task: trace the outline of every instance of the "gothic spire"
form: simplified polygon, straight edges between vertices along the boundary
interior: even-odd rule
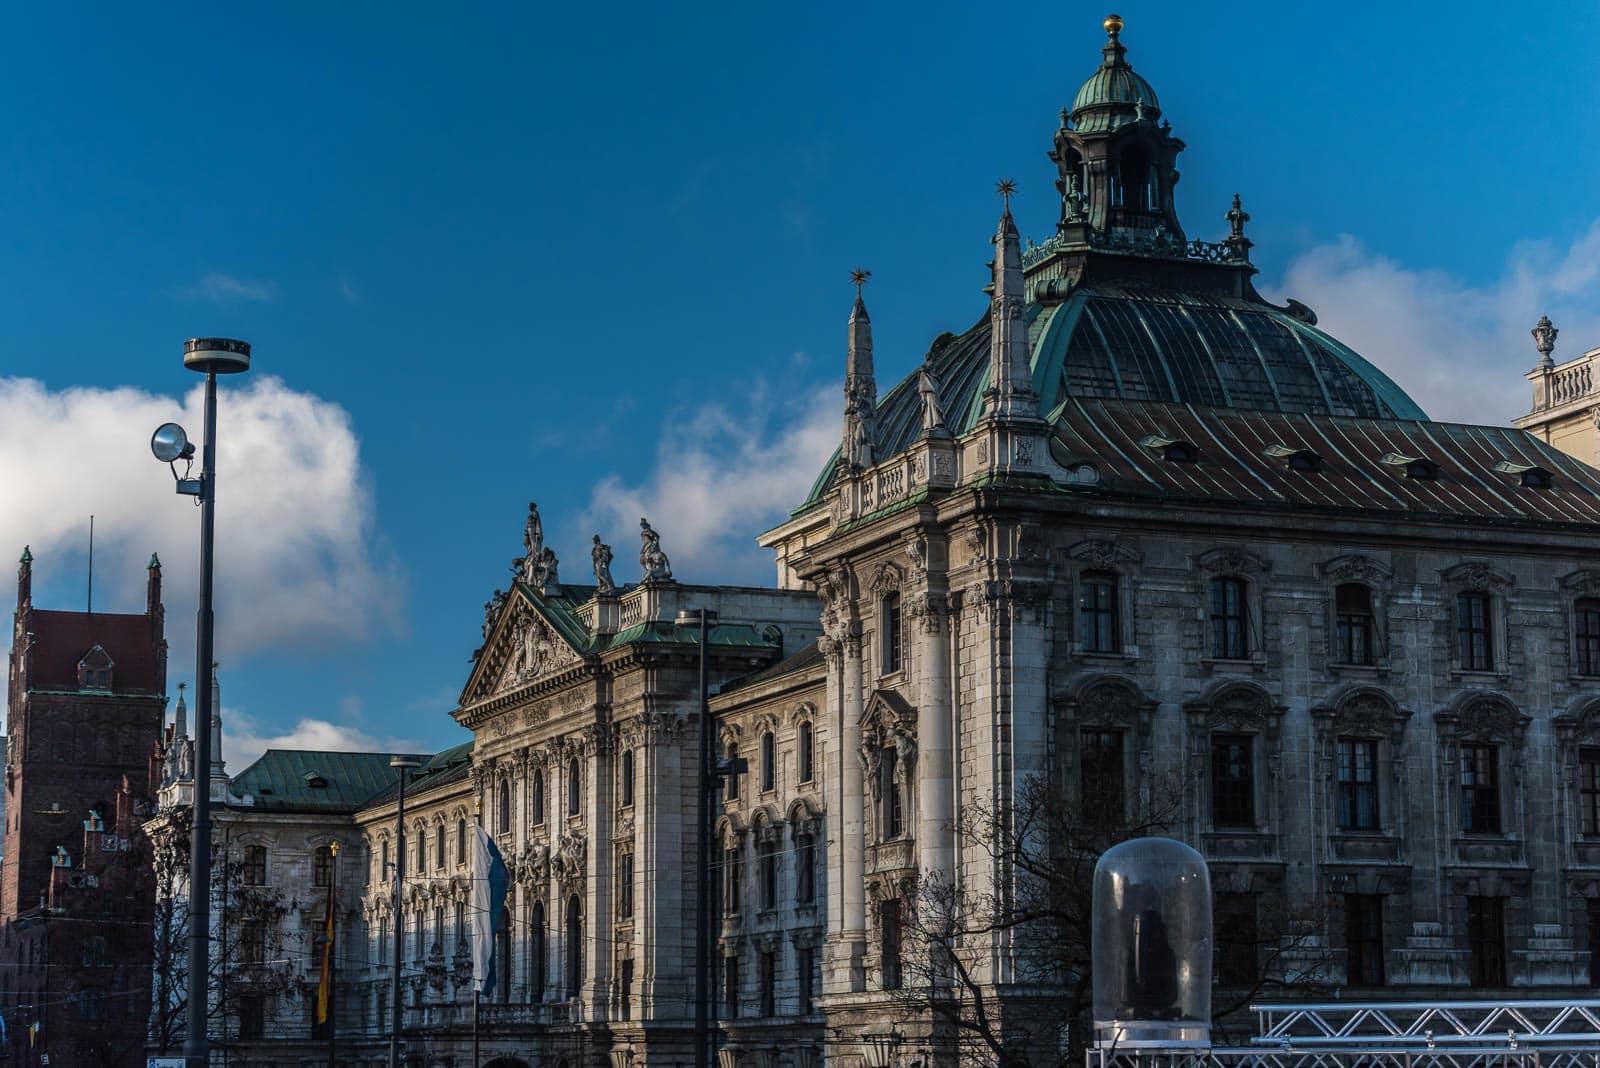
[[[1016,185],[1008,179],[1000,182],[996,188],[1004,200],[1003,212],[994,238],[995,254],[991,265],[993,277],[990,319],[991,337],[988,387],[984,394],[984,418],[1002,421],[1037,419],[1037,398],[1031,386],[1031,371],[1025,321],[1025,295],[1019,233],[1009,208],[1009,201]]]
[[[847,464],[858,467],[873,466],[877,395],[873,365],[871,323],[862,295],[862,289],[872,273],[859,267],[851,272],[851,279],[856,288],[856,297],[848,323],[847,368],[845,387],[845,411],[842,452]]]

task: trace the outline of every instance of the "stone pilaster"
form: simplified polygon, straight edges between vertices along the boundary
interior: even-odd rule
[[[947,635],[948,598],[942,591],[920,594],[914,610],[919,623],[916,633],[916,662],[919,666],[918,762],[917,767],[919,808],[916,837],[919,847],[919,867],[925,875],[947,883],[954,879],[953,731],[950,674],[950,648]]]

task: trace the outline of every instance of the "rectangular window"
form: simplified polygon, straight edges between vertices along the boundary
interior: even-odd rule
[[[807,834],[799,839],[796,852],[797,873],[796,902],[800,904],[812,904],[815,900],[815,865],[816,859],[815,840]]]
[[[1492,745],[1462,745],[1461,750],[1461,765],[1460,774],[1462,831],[1469,833],[1498,833],[1501,829],[1501,812],[1497,768],[1497,748]]]
[[[1345,933],[1347,957],[1347,984],[1354,986],[1382,986],[1385,982],[1385,971],[1383,933],[1383,899],[1381,895],[1345,894]]]
[[[238,1036],[241,1041],[258,1041],[264,1037],[264,998],[260,995],[242,995],[238,1000]]]
[[[1489,613],[1490,599],[1487,594],[1479,592],[1465,592],[1457,595],[1457,655],[1460,669],[1474,671],[1492,671],[1494,667]]]
[[[1600,675],[1600,599],[1584,598],[1574,602],[1574,623],[1575,667],[1578,674],[1589,676]]]
[[[883,623],[883,673],[890,673],[900,671],[903,665],[903,642],[900,598],[898,594],[888,594],[882,601]]]
[[[798,985],[798,1011],[803,1015],[808,1015],[814,1010],[815,972],[815,951],[809,947],[797,948],[796,963]]]
[[[316,848],[313,855],[312,886],[319,888],[324,888],[330,886],[332,879],[332,853],[329,846],[323,845]]]
[[[799,752],[798,756],[799,772],[799,781],[804,784],[812,781],[814,777],[813,738],[812,725],[807,722],[802,724],[799,729]]]
[[[725,986],[724,995],[725,1019],[736,1019],[739,1015],[739,960],[737,956],[729,955],[724,958],[724,976]]]
[[[778,891],[778,850],[776,844],[764,844],[761,849],[761,888],[762,908],[768,910],[775,909],[777,905]]]
[[[737,847],[724,850],[723,904],[727,915],[735,915],[739,913],[740,884],[742,875],[741,871],[740,852]]]
[[[1579,761],[1579,793],[1582,833],[1589,836],[1600,835],[1600,748],[1586,747],[1580,750]]]
[[[1255,827],[1252,747],[1252,737],[1241,735],[1213,735],[1212,742],[1212,821],[1216,827]]]
[[[1259,979],[1257,894],[1248,892],[1226,892],[1216,894],[1213,940],[1215,945],[1216,981],[1219,985],[1237,988],[1253,986]]]
[[[895,990],[901,988],[902,974],[902,951],[901,903],[897,900],[891,899],[881,902],[879,915],[881,943],[882,984],[883,990]]]
[[[241,874],[243,884],[251,886],[263,886],[266,882],[266,847],[261,845],[250,845],[245,848],[243,869]],[[385,854],[387,850],[387,845],[385,841]]]
[[[1337,743],[1337,825],[1342,830],[1378,830],[1378,791],[1376,770],[1378,743],[1372,740],[1340,738]]]
[[[1589,980],[1591,987],[1600,987],[1600,898],[1590,898],[1587,902],[1587,922],[1588,944],[1590,953]]]
[[[1090,653],[1117,653],[1120,648],[1117,613],[1117,577],[1112,573],[1089,571],[1081,576],[1079,591],[1079,628],[1082,651]]]
[[[898,749],[892,745],[882,749],[879,764],[879,787],[882,806],[881,821],[882,838],[886,840],[899,837],[903,832],[903,802],[897,777]]]
[[[633,854],[627,851],[619,853],[617,860],[617,912],[619,919],[627,919],[633,916]]]
[[[770,950],[758,953],[758,977],[760,1013],[763,1017],[771,1017],[777,1015],[776,1002],[776,954]]]
[[[1086,729],[1080,732],[1080,805],[1087,823],[1101,828],[1120,825],[1125,817],[1125,797],[1123,735],[1120,731]]]
[[[1337,587],[1335,591],[1336,637],[1336,658],[1339,663],[1353,665],[1372,665],[1375,661],[1374,621],[1371,594],[1367,586],[1348,582]]]
[[[1470,975],[1471,985],[1478,988],[1497,988],[1506,986],[1505,958],[1504,898],[1469,895],[1466,899],[1467,909],[1467,934],[1470,953]]]
[[[240,924],[239,943],[239,957],[242,964],[249,965],[258,965],[263,963],[265,954],[265,928],[260,920],[245,920]]]
[[[630,957],[622,960],[620,970],[620,997],[621,1019],[626,1020],[631,1019],[631,992],[634,975],[634,960]]]
[[[1218,577],[1211,581],[1211,603],[1212,657],[1216,659],[1245,659],[1249,655],[1248,630],[1248,613],[1246,599],[1246,585],[1244,580],[1234,577]]]

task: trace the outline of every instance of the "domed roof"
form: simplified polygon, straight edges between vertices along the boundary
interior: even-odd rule
[[[1129,66],[1125,58],[1126,48],[1120,43],[1119,36],[1123,23],[1119,16],[1111,15],[1103,22],[1109,38],[1103,49],[1104,62],[1079,88],[1072,103],[1071,115],[1075,128],[1084,133],[1104,132],[1137,121],[1140,117],[1159,118],[1160,106],[1156,93],[1149,83]]]
[[[1050,417],[1068,398],[1103,398],[1253,410],[1386,419],[1427,420],[1425,412],[1383,372],[1329,335],[1284,310],[1255,298],[1110,284],[1078,287],[1061,303],[1027,305],[1027,320],[1032,372],[1041,416]],[[927,355],[950,430],[961,435],[978,424],[989,369],[990,321],[987,315],[961,336],[943,335]],[[922,434],[922,407],[915,370],[885,394],[877,407],[876,454],[881,460],[905,450]],[[837,457],[818,478],[807,504],[819,498],[833,481]]]

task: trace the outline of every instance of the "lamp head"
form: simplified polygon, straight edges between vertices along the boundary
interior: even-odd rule
[[[178,424],[169,422],[161,425],[152,435],[151,444],[152,453],[158,461],[172,463],[179,459],[186,459],[193,456],[195,450],[194,445],[188,440],[185,430]]]
[[[184,363],[187,368],[202,373],[228,374],[248,371],[250,364],[251,345],[246,341],[224,338],[192,338],[184,343]]]
[[[390,765],[393,768],[406,769],[414,769],[420,767],[422,762],[419,756],[413,755],[396,754],[391,756]]]

